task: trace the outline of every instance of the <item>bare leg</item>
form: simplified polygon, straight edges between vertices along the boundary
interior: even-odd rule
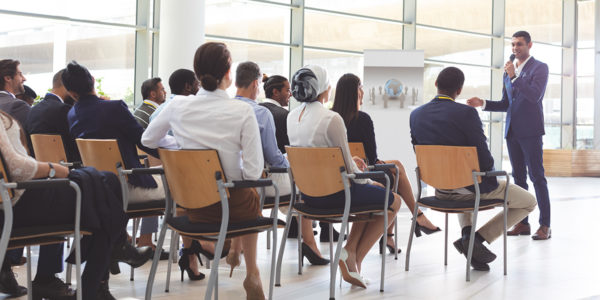
[[[367,222],[354,222],[350,231],[348,238],[344,247],[348,254],[348,258],[346,259],[346,263],[350,272],[358,272],[359,270],[356,263],[356,256],[358,247],[361,242],[361,238],[367,226]]]
[[[256,260],[257,244],[257,240],[258,234],[250,234],[237,238],[241,243],[244,255],[246,266],[247,275],[244,281],[243,286],[246,291],[247,295],[247,299],[259,299],[264,300],[264,294],[262,288],[262,284],[259,271]],[[232,248],[234,248],[233,243],[232,244]]]
[[[303,217],[302,222],[302,236],[303,242],[307,244],[315,253],[321,257],[322,257],[322,255],[319,250],[318,248],[313,234],[312,221]]]

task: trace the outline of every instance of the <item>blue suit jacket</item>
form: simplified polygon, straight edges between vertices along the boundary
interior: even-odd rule
[[[70,129],[70,133],[73,138],[104,139],[116,139],[126,168],[138,168],[142,167],[138,157],[136,145],[149,154],[153,156],[158,157],[157,149],[149,149],[141,144],[141,137],[144,130],[136,121],[125,103],[120,100],[103,100],[94,95],[81,96],[68,114],[68,120]],[[155,188],[158,186],[151,175],[142,174],[128,175],[128,182],[135,186],[147,188]]]
[[[545,63],[538,61],[531,57],[524,67],[518,78],[512,84],[512,100],[511,102],[504,84],[502,101],[487,101],[485,111],[498,111],[507,112],[505,127],[505,137],[508,135],[509,129],[513,137],[531,137],[544,135],[544,119],[542,102],[548,79],[548,67]],[[504,79],[508,76],[505,72]]]
[[[481,172],[493,170],[494,161],[488,148],[486,136],[484,134],[482,123],[475,108],[445,99],[440,99],[436,97],[428,103],[423,105],[411,112],[410,121],[411,136],[413,145],[437,145],[460,146],[476,146],[478,157]],[[495,177],[483,177],[480,186],[480,193],[486,193],[498,188],[498,184]],[[466,188],[474,192],[474,188],[472,185]]]

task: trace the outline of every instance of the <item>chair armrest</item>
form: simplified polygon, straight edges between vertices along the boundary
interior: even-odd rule
[[[288,169],[287,168],[277,167],[268,167],[270,168],[265,168],[265,171],[268,173],[287,173],[288,171]]]
[[[148,158],[148,155],[144,154],[140,154],[142,155],[138,155],[138,159],[144,159]]]
[[[261,187],[270,186],[273,184],[271,179],[260,179],[256,180],[243,180],[239,181],[235,180],[230,182],[233,184],[233,188],[240,188]]]
[[[38,189],[42,188],[63,187],[70,187],[70,180],[66,178],[61,178],[59,179],[45,179],[31,180],[12,183],[8,183],[7,186],[12,186],[12,188],[21,189]]]
[[[376,165],[372,165],[372,169],[376,171],[382,171],[396,168],[396,165],[394,164],[374,164]],[[369,167],[371,167],[370,165]]]
[[[62,161],[63,160],[59,161],[59,164],[66,167],[77,168],[79,168],[83,166],[83,163],[80,161],[76,161],[70,162]]]
[[[373,171],[371,172],[353,173],[355,179],[366,179],[381,178],[385,178],[386,174],[382,171]]]
[[[129,174],[164,174],[164,169],[162,168],[133,168],[129,170],[125,170],[123,171],[128,171],[132,172]]]
[[[505,171],[488,171],[487,173],[486,171],[484,176],[489,177],[506,176],[507,176],[507,172]]]

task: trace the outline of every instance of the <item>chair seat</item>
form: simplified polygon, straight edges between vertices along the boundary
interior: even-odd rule
[[[457,212],[472,211],[474,208],[475,200],[466,200],[462,201],[444,200],[440,199],[434,196],[425,197],[418,200],[420,206],[428,207],[432,209],[437,211],[450,213]],[[498,206],[502,205],[504,203],[504,199],[488,199],[484,200],[480,200],[479,211],[484,210],[491,209]]]
[[[196,238],[201,238],[201,236],[218,236],[220,229],[220,223],[194,223],[190,222],[187,216],[181,216],[179,217],[175,217],[168,220],[167,221],[168,226],[179,233],[179,234]],[[229,224],[227,234],[227,238],[253,233],[256,233],[264,231],[272,227],[274,219],[261,217],[258,219]],[[285,222],[278,219],[277,222],[279,228],[285,227]]]
[[[13,228],[11,232],[11,238],[9,242],[8,249],[23,248],[21,247],[32,245],[44,245],[64,242],[66,237],[74,234],[74,224],[61,224],[59,225],[52,225],[36,226],[17,228]],[[91,235],[91,232],[81,228],[80,235]]]
[[[317,208],[307,205],[304,203],[296,203],[293,208],[301,214],[310,218],[319,219],[338,218],[343,216],[344,207],[338,208],[333,208],[329,209],[321,208]],[[350,215],[362,215],[367,214],[382,213],[382,205],[369,205],[365,206],[350,206]]]
[[[134,218],[152,216],[163,215],[164,213],[166,203],[165,199],[160,199],[158,200],[154,200],[128,204],[128,208],[126,213],[129,218]]]
[[[274,207],[275,197],[265,197],[264,202],[263,209],[273,208]],[[282,205],[289,205],[291,194],[287,194],[279,197],[279,207],[282,207]]]

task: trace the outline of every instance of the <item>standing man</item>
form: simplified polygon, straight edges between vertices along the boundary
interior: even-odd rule
[[[527,171],[534,186],[540,214],[539,221],[540,227],[532,237],[535,240],[545,240],[551,238],[550,221],[550,207],[549,194],[543,166],[543,151],[544,119],[542,102],[548,79],[548,65],[535,59],[529,54],[532,44],[530,34],[524,31],[519,31],[512,35],[512,52],[517,60],[516,67],[510,59],[505,65],[503,96],[500,101],[483,100],[475,97],[468,100],[467,104],[473,107],[482,106],[485,111],[500,111],[507,112],[505,126],[505,136],[510,159],[513,170],[513,177],[516,184],[527,190]],[[528,235],[532,233],[526,216],[520,223],[515,225],[508,235]]]
[[[23,84],[26,80],[19,67],[20,63],[18,60],[6,59],[0,61],[0,109],[8,114],[19,122],[22,127],[26,121],[31,108],[25,101],[16,98],[15,95],[24,93],[25,91]]]
[[[137,122],[145,129],[149,123],[150,117],[160,105],[164,103],[166,98],[166,92],[160,78],[156,77],[147,80],[143,82],[141,89],[142,95],[144,99],[142,104],[137,107],[133,114]]]

